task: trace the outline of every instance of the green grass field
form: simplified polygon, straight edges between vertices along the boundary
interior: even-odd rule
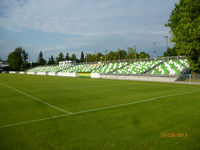
[[[200,86],[196,85],[173,84],[167,83],[142,82],[78,78],[40,76],[7,74],[0,74],[0,149],[3,150],[52,150],[56,149],[61,150],[89,150],[137,150],[160,149],[164,150],[175,149],[200,149]],[[185,136],[179,137],[170,137],[172,134],[179,135],[183,132]],[[161,137],[164,133],[169,133],[166,137]]]

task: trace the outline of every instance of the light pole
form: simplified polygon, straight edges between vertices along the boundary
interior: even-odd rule
[[[153,42],[154,48],[153,55],[154,53],[154,59],[156,59],[156,44],[157,43]]]
[[[135,59],[136,61],[136,45],[133,45],[134,49]]]
[[[168,48],[168,36],[164,36],[164,37],[166,40],[166,52]]]
[[[106,54],[108,51],[107,49],[104,53],[105,57],[105,63],[106,61]]]

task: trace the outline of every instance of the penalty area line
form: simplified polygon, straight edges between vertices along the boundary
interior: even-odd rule
[[[40,99],[36,97],[26,93],[22,91],[7,85],[2,83],[0,83],[0,85],[1,85],[14,91],[24,95],[37,101],[39,101],[39,102],[44,104],[50,107],[63,112],[68,114],[72,114],[72,112],[65,110],[54,105],[48,103],[43,100]]]
[[[122,107],[130,105],[139,104],[137,103],[142,103],[150,101],[154,101],[155,100],[164,98],[177,96],[189,94],[200,92],[200,90],[195,91],[181,93],[168,95],[167,95],[155,97],[143,100],[136,101],[128,103],[121,104],[108,106],[102,107],[86,110],[75,112],[74,112],[70,114],[65,114],[57,115],[50,117],[43,118],[35,120],[20,122],[12,124],[11,124],[0,126],[0,129],[9,127],[13,127],[26,124],[37,122],[43,121],[50,120],[58,118],[63,118],[63,117],[75,115],[82,114],[90,112],[93,112],[102,110],[106,110],[116,108]]]

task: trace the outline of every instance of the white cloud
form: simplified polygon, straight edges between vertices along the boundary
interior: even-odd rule
[[[174,3],[179,0],[167,0],[169,1],[155,0],[151,1],[147,0],[0,0],[0,27],[9,30],[17,32],[27,31],[39,31],[49,33],[57,33],[66,35],[66,39],[62,37],[59,39],[63,39],[63,43],[46,43],[43,45],[38,43],[34,44],[28,41],[25,44],[19,43],[21,45],[31,49],[36,53],[40,50],[47,52],[51,52],[57,49],[109,49],[124,48],[133,44],[138,45],[138,47],[145,48],[152,44],[152,41],[158,41],[162,39],[164,44],[163,35],[168,35],[168,30],[163,26],[166,23]],[[13,48],[13,44],[6,44],[9,49]],[[3,50],[6,46],[1,45],[0,50]]]
[[[25,29],[46,32],[50,33],[73,34],[89,35],[110,34],[121,34],[133,32],[138,31],[142,31],[141,22],[145,24],[151,21],[147,18],[142,17],[144,16],[148,16],[153,18],[156,15],[157,11],[152,9],[152,5],[150,4],[144,9],[145,4],[147,0],[140,1],[140,0],[131,1],[129,0],[101,0],[103,1],[87,0],[82,1],[80,0],[30,0],[25,1],[21,0],[1,0],[2,7],[1,11],[4,15],[0,17],[0,26],[14,31],[20,31]]]
[[[83,34],[100,33],[99,29],[103,31],[104,25],[102,29],[102,24],[107,24],[104,22],[100,22],[100,20],[115,16],[119,14],[118,10],[109,10],[109,6],[113,3],[106,2],[98,3],[101,5],[96,5],[94,1],[87,0],[84,2],[77,0],[68,1],[62,0],[56,1],[58,0],[45,0],[41,1],[37,0],[30,0],[23,3],[19,1],[15,1],[13,0],[9,2],[4,0],[0,2],[3,6],[2,10],[1,10],[4,16],[0,17],[0,25],[7,29],[15,31],[23,30],[24,29],[28,29],[46,32],[55,32],[65,34]]]
[[[58,49],[62,50],[68,48],[66,46],[58,45],[58,46],[44,47],[40,49],[45,52],[47,51],[51,51],[60,50]]]
[[[156,34],[160,35],[165,36],[169,34],[169,31],[165,30],[160,30],[162,31],[150,31],[150,33]]]

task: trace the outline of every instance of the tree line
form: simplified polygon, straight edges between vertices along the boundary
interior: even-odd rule
[[[55,65],[59,63],[61,61],[66,61],[68,60],[75,61],[78,63],[88,62],[107,61],[118,60],[133,59],[137,59],[150,58],[150,54],[143,52],[137,53],[135,48],[129,47],[128,46],[127,51],[122,49],[118,49],[117,51],[105,51],[105,55],[100,52],[93,54],[89,53],[85,54],[82,50],[80,58],[77,58],[76,54],[74,53],[70,56],[68,52],[64,55],[61,51],[55,59],[53,55],[52,55],[46,60],[43,55],[42,51],[39,52],[38,58],[36,62],[28,62],[28,54],[22,47],[18,47],[12,52],[8,55],[8,57],[7,61],[9,65],[10,66],[6,69],[9,70],[15,70],[13,71],[25,70],[31,67],[45,65]],[[178,56],[178,50],[174,47],[172,48],[168,48],[166,52],[163,53],[163,56],[158,56],[159,58],[161,57]]]
[[[137,53],[133,48],[129,47],[128,49],[128,53],[124,50],[118,49],[118,51],[112,51],[112,49],[109,53],[103,54],[100,52],[99,52],[95,54],[87,53],[86,55],[82,50],[80,58],[78,59],[75,54],[72,54],[70,57],[68,52],[65,56],[61,51],[58,56],[55,60],[53,56],[52,56],[48,59],[47,64],[51,65],[52,64],[58,64],[59,61],[63,61],[70,60],[78,62],[92,62],[101,61],[118,60],[127,59],[131,59],[136,58],[134,59],[145,58],[150,58],[150,55],[147,53],[143,52]]]
[[[28,54],[22,47],[18,47],[12,52],[8,55],[7,63],[8,61],[9,65],[10,66],[6,69],[8,70],[14,70],[18,71],[21,70],[25,70],[31,67],[45,65],[55,65],[59,63],[61,61],[66,61],[68,60],[75,61],[78,63],[88,62],[107,61],[117,60],[134,59],[139,59],[150,58],[150,56],[148,53],[141,51],[143,52],[138,53],[135,48],[131,47],[128,47],[127,50],[119,49],[117,51],[107,50],[104,53],[106,54],[103,54],[99,52],[95,54],[88,53],[84,54],[82,50],[80,58],[77,58],[76,54],[74,53],[70,56],[68,52],[64,55],[61,51],[55,59],[53,55],[52,55],[46,60],[43,55],[42,51],[39,52],[38,58],[36,62],[28,62]],[[171,48],[168,48],[166,52],[162,53],[164,57],[173,56],[178,56],[178,53],[175,47]],[[163,56],[158,56],[161,57]]]
[[[129,47],[128,46],[127,51],[122,49],[118,49],[117,51],[105,51],[105,54],[103,54],[100,52],[99,52],[95,54],[87,53],[86,55],[82,50],[80,58],[77,58],[76,54],[74,53],[71,55],[68,54],[70,53],[66,53],[65,56],[61,51],[55,59],[53,55],[51,55],[46,61],[41,50],[39,53],[38,58],[36,62],[28,62],[28,54],[22,47],[18,47],[12,52],[8,55],[7,63],[8,62],[9,63],[9,67],[8,70],[26,70],[26,69],[34,66],[45,65],[52,65],[57,64],[61,61],[65,61],[69,60],[78,62],[79,63],[88,62],[105,61],[116,60],[133,59],[150,58],[150,55],[147,53],[143,52],[137,53],[135,48]]]

